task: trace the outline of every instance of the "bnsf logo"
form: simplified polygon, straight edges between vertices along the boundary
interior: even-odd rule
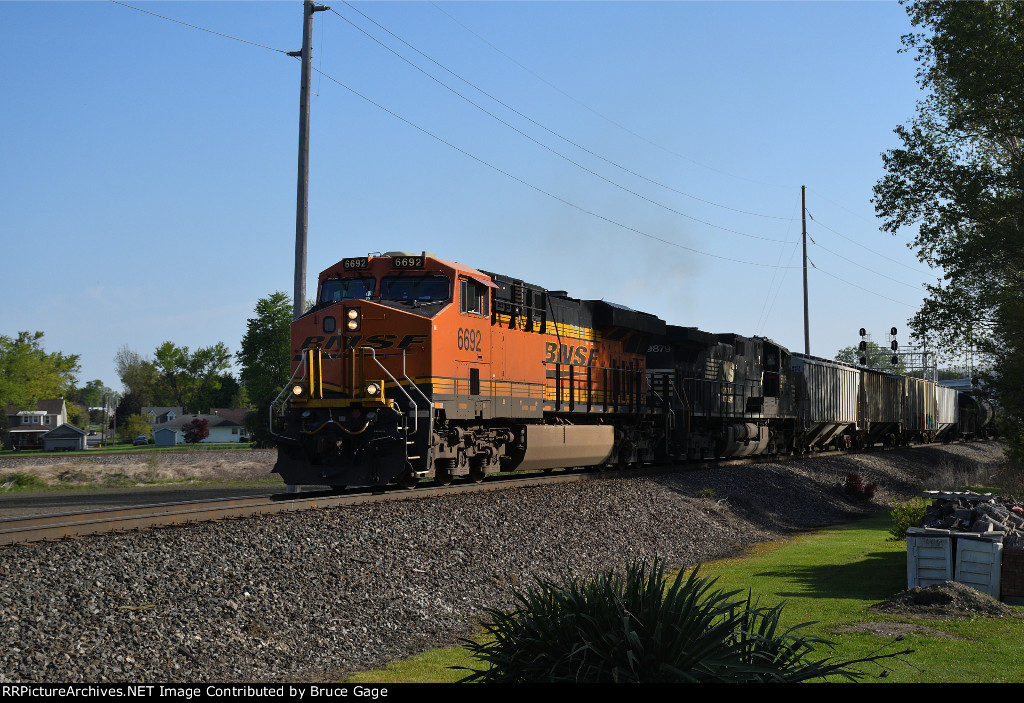
[[[347,338],[348,349],[360,346],[368,346],[377,350],[390,348],[405,349],[411,345],[424,343],[429,337],[424,334],[414,334],[406,335],[396,344],[394,340],[398,339],[398,335],[388,334],[376,334],[364,338],[358,334]],[[309,336],[302,342],[301,349],[309,348],[313,346],[318,346],[325,351],[332,349],[342,350],[342,336],[335,335],[330,337],[320,336]],[[298,361],[301,357],[297,355],[294,360]]]
[[[546,350],[545,363],[551,363],[568,364],[580,366],[594,366],[598,356],[598,349],[583,346],[561,345],[551,342],[546,342]]]

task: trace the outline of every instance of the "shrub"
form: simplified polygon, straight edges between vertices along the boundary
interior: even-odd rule
[[[905,541],[907,528],[919,525],[925,516],[929,503],[924,498],[915,498],[903,503],[896,503],[890,514],[892,524],[889,531],[891,536],[888,540],[892,542]]]
[[[511,610],[488,609],[484,627],[489,636],[483,643],[463,640],[472,655],[488,666],[478,669],[459,667],[473,672],[461,681],[506,682],[792,682],[836,676],[853,681],[865,675],[851,665],[897,656],[908,651],[843,662],[809,659],[816,645],[832,645],[824,639],[796,634],[810,622],[781,631],[779,622],[783,606],[763,607],[749,598],[734,600],[739,591],[713,590],[715,580],[698,577],[698,568],[685,577],[681,571],[670,585],[664,576],[664,566],[656,559],[651,566],[638,561],[627,566],[623,576],[610,572],[589,580],[566,578],[560,583],[538,579],[535,586],[514,594],[517,605]]]
[[[0,490],[6,491],[35,490],[47,488],[48,484],[42,479],[35,475],[18,472],[0,475]]]
[[[859,474],[852,472],[847,477],[845,483],[845,490],[848,495],[855,499],[868,501],[872,499],[878,486],[874,483],[864,483]]]

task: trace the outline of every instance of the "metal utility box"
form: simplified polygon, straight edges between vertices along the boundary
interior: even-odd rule
[[[955,580],[998,599],[1000,598],[1001,560],[1003,547],[1000,535],[985,535],[971,536],[962,534],[957,535],[956,551]]]
[[[948,530],[936,530],[912,527],[907,529],[906,537],[907,545],[907,577],[908,589],[920,586],[924,587],[953,580],[953,541]]]

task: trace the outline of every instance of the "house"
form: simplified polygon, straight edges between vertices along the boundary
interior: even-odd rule
[[[174,419],[156,426],[153,431],[154,443],[159,446],[167,446],[184,443],[184,432],[183,427],[196,419],[205,419],[208,423],[209,436],[202,443],[221,442],[241,442],[245,436],[244,429],[241,423],[218,414],[182,414]]]
[[[9,449],[43,449],[43,436],[52,430],[67,423],[67,410],[64,398],[54,399],[37,401],[35,410],[19,410],[12,406],[7,408],[8,432],[5,447]]]
[[[141,407],[141,414],[146,418],[150,425],[155,427],[174,420],[184,414],[184,409],[181,407]]]

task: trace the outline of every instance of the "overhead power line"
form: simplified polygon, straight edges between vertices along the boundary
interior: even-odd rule
[[[323,74],[324,78],[413,128],[471,159],[533,190],[581,212],[625,230],[665,244],[708,257],[735,263],[766,268],[779,268],[770,264],[741,260],[716,254],[685,245],[654,235],[624,224],[565,199],[510,173],[463,149],[391,110],[327,74]]]
[[[619,129],[644,142],[671,155],[689,162],[706,169],[734,178],[756,184],[777,188],[788,188],[792,186],[771,183],[738,175],[706,164],[679,153],[652,140],[636,132],[581,101],[544,78],[490,42],[434,3],[430,2],[432,6],[466,31],[474,36],[493,50],[538,80],[573,102]]]
[[[627,193],[675,214],[712,228],[753,239],[777,243],[786,243],[781,240],[751,234],[716,224],[693,216],[641,194],[591,169],[559,151],[541,142],[485,108],[415,64],[332,9],[332,13],[410,66],[455,95],[506,127],[545,150],[587,173]],[[490,98],[536,125],[548,131],[571,144],[607,162],[617,166],[612,162],[559,135],[493,97],[439,64],[436,64],[442,68]],[[620,166],[618,166],[629,173],[645,178]]]
[[[171,22],[179,24],[218,36],[277,52],[287,54],[287,51],[268,46],[216,31],[196,25],[162,15],[114,0],[109,0],[114,4],[143,13]]]
[[[388,34],[438,67],[479,92],[493,101],[543,130],[590,155],[633,176],[674,193],[709,205],[734,212],[768,219],[787,220],[786,217],[755,212],[729,206],[682,191],[630,169],[590,149],[537,121],[450,69],[347,2],[343,0],[344,4],[380,29]],[[336,11],[331,11],[339,17],[380,45],[422,72],[422,70]]]

